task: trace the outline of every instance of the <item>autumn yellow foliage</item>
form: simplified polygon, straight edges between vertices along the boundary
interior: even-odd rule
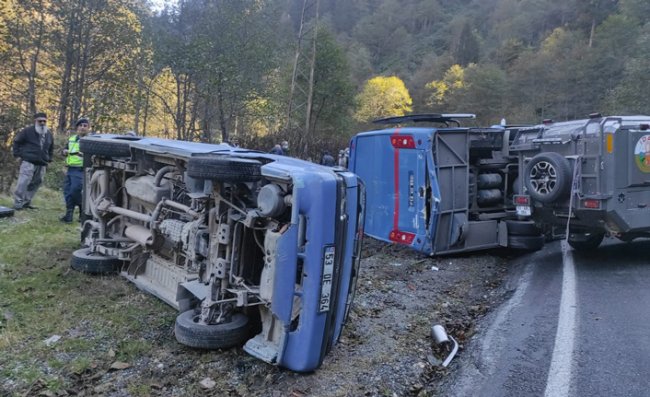
[[[431,90],[428,103],[429,105],[438,104],[436,105],[444,104],[448,95],[463,88],[465,85],[465,71],[462,66],[455,64],[448,69],[441,80],[435,80],[426,84],[425,88]]]
[[[393,76],[388,77],[378,76],[367,81],[361,93],[356,97],[357,103],[357,110],[354,116],[359,121],[363,122],[378,118],[392,116],[402,116],[412,111],[412,101],[409,92],[404,83],[399,77]]]

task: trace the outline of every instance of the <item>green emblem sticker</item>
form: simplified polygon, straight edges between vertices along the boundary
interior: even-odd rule
[[[645,135],[640,137],[635,146],[634,153],[635,162],[638,167],[642,172],[646,173],[650,173],[650,135]]]

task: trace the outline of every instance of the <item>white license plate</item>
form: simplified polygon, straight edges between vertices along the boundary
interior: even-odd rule
[[[531,214],[531,210],[530,206],[522,206],[518,205],[517,207],[516,205],[516,214],[519,216],[530,216]]]
[[[319,305],[319,313],[325,312],[329,311],[332,298],[331,295],[333,276],[335,253],[335,247],[325,247],[323,262],[323,269],[321,281],[321,289]]]

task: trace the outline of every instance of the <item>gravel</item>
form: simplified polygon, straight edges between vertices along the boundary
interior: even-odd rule
[[[248,355],[240,347],[223,351],[204,352],[186,348],[176,343],[172,334],[173,324],[168,327],[153,327],[139,335],[132,335],[132,339],[147,338],[156,346],[132,362],[110,368],[116,360],[108,354],[82,373],[69,374],[65,380],[66,388],[57,395],[158,396],[194,395],[199,396],[431,396],[440,394],[440,386],[466,356],[464,348],[475,332],[477,323],[509,294],[502,284],[512,255],[504,251],[431,258],[408,249],[366,239],[356,297],[350,317],[339,342],[327,356],[321,368],[311,374],[299,374],[266,364]],[[436,346],[431,337],[431,326],[440,324],[461,343],[459,352],[447,369],[439,366],[449,350],[449,346]],[[36,395],[46,387],[35,383],[28,392]],[[82,327],[68,331],[82,334],[86,331]]]

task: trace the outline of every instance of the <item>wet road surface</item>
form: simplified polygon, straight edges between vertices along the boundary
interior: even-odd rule
[[[598,249],[590,252],[577,252],[560,242],[549,243],[543,250],[518,258],[513,265],[512,277],[506,283],[511,292],[511,297],[479,325],[479,332],[462,353],[465,357],[450,368],[454,373],[443,387],[442,395],[457,396],[537,396],[552,397],[575,396],[650,396],[650,241],[641,240],[630,243],[620,243],[610,239]]]

